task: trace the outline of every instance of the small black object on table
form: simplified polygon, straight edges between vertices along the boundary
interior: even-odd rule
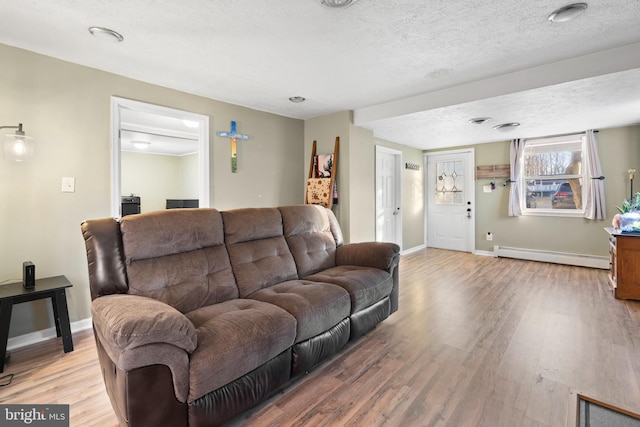
[[[51,298],[56,329],[56,333],[58,337],[62,337],[64,352],[67,353],[73,351],[73,346],[66,296],[66,289],[73,286],[64,275],[39,279],[35,280],[35,288],[31,289],[26,289],[22,282],[18,282],[0,286],[0,373],[3,372],[6,355],[6,351],[12,310],[14,304],[15,304],[47,298]]]

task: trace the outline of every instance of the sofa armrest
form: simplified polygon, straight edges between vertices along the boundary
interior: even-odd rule
[[[378,268],[387,271],[391,273],[394,268],[399,262],[399,246],[393,243],[379,242],[365,242],[361,243],[353,243],[340,246],[336,249],[336,265],[353,265]]]
[[[179,348],[189,353],[193,352],[197,346],[197,334],[195,328],[188,318],[172,307],[160,301],[141,296],[124,294],[115,294],[99,297],[93,301],[91,309],[94,327],[102,340],[102,344],[109,353],[109,347],[118,353],[151,344],[169,344]]]

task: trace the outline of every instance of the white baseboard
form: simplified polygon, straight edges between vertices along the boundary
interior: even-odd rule
[[[7,350],[11,350],[45,341],[57,337],[55,327],[46,329],[27,334],[9,338],[7,342]],[[91,328],[92,326],[92,318],[87,318],[71,323],[70,328],[72,333]]]
[[[513,258],[562,264],[603,269],[609,269],[609,258],[600,256],[575,254],[558,252],[508,247],[494,246],[494,256],[500,257]]]
[[[495,253],[495,252],[479,250],[475,250],[473,253],[476,255],[493,257],[497,257],[497,255]]]
[[[424,244],[417,246],[400,252],[400,255],[408,255],[408,254],[416,252],[426,248],[426,245]]]

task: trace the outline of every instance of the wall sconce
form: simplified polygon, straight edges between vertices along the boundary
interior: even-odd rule
[[[4,155],[5,159],[20,162],[29,159],[33,154],[33,137],[28,137],[22,129],[22,122],[17,126],[0,126],[0,129],[17,129],[14,134],[6,134],[4,140]]]

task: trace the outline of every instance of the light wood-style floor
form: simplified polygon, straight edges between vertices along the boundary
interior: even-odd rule
[[[607,271],[517,260],[500,259],[429,248],[401,258],[400,310],[354,344],[278,395],[231,423],[238,426],[565,426],[570,389],[635,412],[640,412],[640,302],[615,300],[605,284]],[[117,424],[103,386],[91,330],[74,335],[75,352],[64,354],[59,339],[14,351],[4,373],[16,374],[11,385],[0,388],[0,403],[70,403],[71,426],[113,426]]]

